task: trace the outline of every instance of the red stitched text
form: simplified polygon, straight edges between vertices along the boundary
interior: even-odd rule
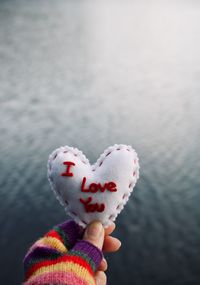
[[[81,188],[81,192],[88,192],[95,193],[99,191],[101,192],[105,192],[107,190],[111,192],[115,192],[117,191],[116,184],[113,182],[106,182],[106,183],[102,185],[101,183],[91,183],[86,189],[85,183],[86,185],[86,177],[84,177],[82,181]]]
[[[62,163],[64,164],[62,165],[66,165],[67,167],[66,168],[66,172],[61,173],[61,176],[65,176],[72,177],[73,175],[72,171],[71,173],[70,170],[71,166],[75,166],[75,163],[70,161],[66,161]]]
[[[87,212],[103,212],[105,208],[105,206],[102,202],[102,204],[94,203],[92,205],[91,201],[92,203],[92,197],[89,197],[85,200],[81,198],[80,197],[80,202],[84,205],[86,213]]]

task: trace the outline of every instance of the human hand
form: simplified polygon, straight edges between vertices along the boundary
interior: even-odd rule
[[[85,231],[81,228],[73,221],[68,221],[56,226],[31,246],[24,259],[25,280],[24,285],[41,285],[45,284],[70,285],[106,285],[106,276],[104,272],[107,268],[107,263],[102,254],[102,251],[111,252],[118,250],[121,244],[119,240],[110,236],[116,226],[113,224],[105,230],[100,222],[95,221],[88,225]]]
[[[111,236],[109,235],[114,231],[115,227],[115,225],[113,222],[105,231],[101,223],[97,221],[95,221],[88,225],[86,229],[84,234],[83,239],[91,243],[101,250],[105,252],[113,252],[117,251],[120,247],[121,243],[118,239]],[[99,266],[98,270],[95,274],[95,278],[96,282],[97,285],[106,285],[106,276],[105,272],[107,269],[107,262],[105,258],[103,258]]]

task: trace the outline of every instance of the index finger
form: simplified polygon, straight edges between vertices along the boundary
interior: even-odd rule
[[[112,222],[112,224],[108,227],[105,229],[105,235],[110,235],[114,230],[116,226],[114,222]]]

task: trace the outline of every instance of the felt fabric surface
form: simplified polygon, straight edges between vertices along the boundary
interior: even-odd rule
[[[64,207],[67,213],[80,225],[84,227],[93,220],[97,220],[101,221],[104,227],[108,227],[121,211],[128,200],[133,189],[139,177],[139,165],[137,153],[135,151],[131,146],[117,144],[106,149],[101,155],[95,164],[91,165],[88,160],[82,152],[75,148],[67,146],[61,147],[53,151],[49,158],[47,167],[48,169],[48,178],[51,186],[60,202]]]

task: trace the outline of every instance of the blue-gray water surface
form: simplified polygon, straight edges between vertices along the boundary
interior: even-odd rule
[[[29,246],[52,226],[66,219],[65,213],[52,192],[46,177],[46,164],[48,156],[57,146],[66,145],[76,146],[83,151],[93,163],[105,148],[115,143],[130,144],[136,149],[140,157],[141,177],[129,202],[117,220],[117,228],[114,234],[123,241],[120,251],[107,257],[109,262],[108,276],[109,284],[138,285],[200,285],[200,277],[200,129],[200,2],[193,0],[151,0],[120,1],[108,0],[3,0],[0,4],[0,176],[1,189],[0,193],[1,209],[0,216],[1,238],[0,264],[1,284],[11,285],[20,284],[22,280],[22,259]]]

